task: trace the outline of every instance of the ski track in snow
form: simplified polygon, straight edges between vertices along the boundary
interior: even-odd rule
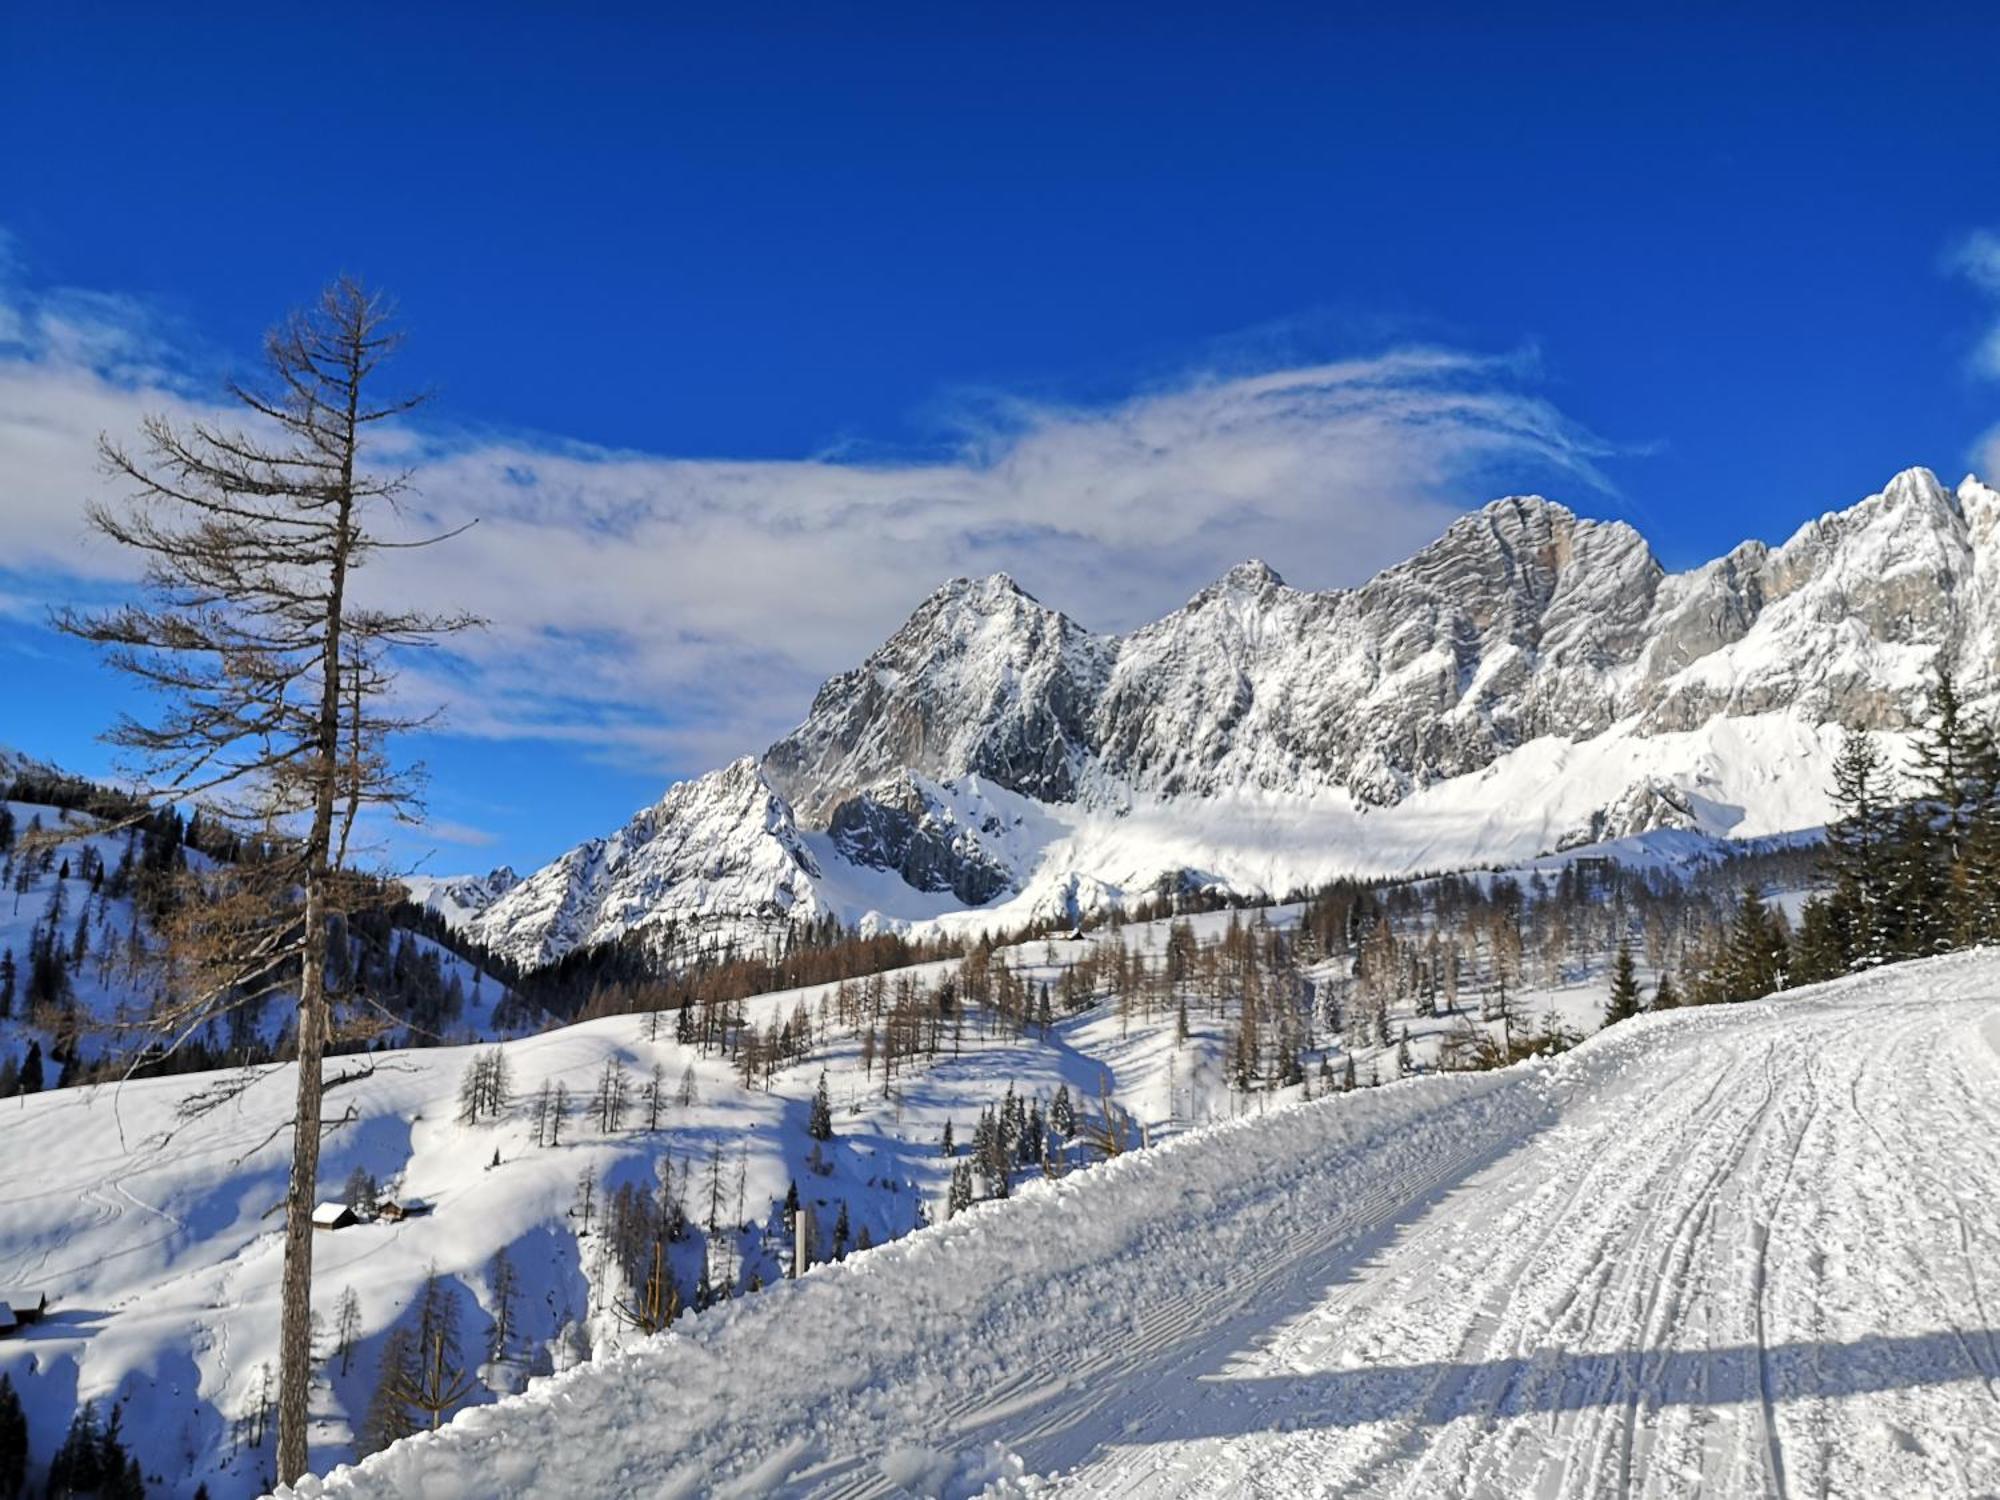
[[[679,1325],[678,1332],[302,1486],[302,1494],[451,1496],[696,1493],[1494,1496],[1973,1496],[2000,1490],[2000,956],[1985,952],[1905,966],[1759,1004],[1674,1013],[1627,1023],[1564,1058],[1479,1077],[1426,1078],[1225,1124],[1065,1180]]]

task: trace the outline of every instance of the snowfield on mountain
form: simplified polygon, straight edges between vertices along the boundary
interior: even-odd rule
[[[1714,1495],[1973,1496],[2000,1491],[2000,954],[1988,950],[1903,965],[1754,1003],[1657,1014],[1608,1030],[1569,1054],[1488,1074],[1429,1076],[1224,1123],[1050,1184],[680,1324],[665,1334],[296,1489],[309,1496],[838,1495]]]

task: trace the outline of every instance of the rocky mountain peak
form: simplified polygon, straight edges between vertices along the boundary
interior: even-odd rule
[[[1130,889],[1204,860],[1202,839],[1240,825],[1249,798],[1275,829],[1328,805],[1409,815],[1430,830],[1421,803],[1524,757],[1553,768],[1501,807],[1475,798],[1480,829],[1547,829],[1560,806],[1561,838],[1598,839],[1669,827],[1729,827],[1780,773],[1823,781],[1816,757],[1842,726],[1898,730],[1913,722],[1937,657],[1952,660],[1976,700],[2000,695],[2000,495],[1972,477],[1948,491],[1928,469],[1910,469],[1865,500],[1809,522],[1779,548],[1751,541],[1690,572],[1668,574],[1637,531],[1536,496],[1509,496],[1462,517],[1416,555],[1349,590],[1295,591],[1260,561],[1238,564],[1183,607],[1122,637],[1093,635],[1001,574],[946,583],[861,665],[826,682],[805,720],[766,754],[680,788],[613,837],[581,846],[498,901],[481,923],[494,931],[519,921],[529,953],[665,911],[678,923],[734,902],[756,923],[822,909],[823,880],[860,870],[871,902],[887,877],[934,906],[940,896],[977,906],[1034,889]],[[1670,736],[1697,732],[1775,747],[1757,785],[1712,791],[1725,766]],[[1630,741],[1580,793],[1559,772],[1567,753],[1596,754],[1610,735]],[[1060,831],[1099,820],[1154,833],[1105,842],[1096,864]],[[1444,818],[1420,845],[1435,852],[1469,846]],[[1818,805],[1795,787],[1783,806]]]
[[[1249,559],[1232,567],[1211,587],[1218,591],[1236,594],[1257,594],[1269,588],[1286,588],[1285,580],[1268,564],[1260,559]]]

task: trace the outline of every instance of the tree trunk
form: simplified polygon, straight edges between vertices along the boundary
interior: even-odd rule
[[[321,1141],[322,1063],[325,1030],[324,945],[313,938],[323,927],[321,879],[309,875],[305,905],[306,940],[297,1021],[298,1080],[294,1123],[294,1146],[287,1203],[281,1306],[278,1477],[281,1483],[292,1484],[307,1471],[308,1404],[311,1381],[311,1288],[314,1228],[312,1221]]]
[[[322,1133],[323,1049],[330,1026],[325,988],[326,910],[339,765],[340,696],[346,571],[352,548],[354,462],[361,376],[359,347],[354,348],[349,369],[342,482],[326,605],[313,820],[306,841],[301,983],[297,1017],[298,1076],[281,1295],[279,1434],[277,1460],[279,1482],[290,1485],[307,1472],[309,1403],[312,1380],[311,1291],[314,1228],[312,1223]]]

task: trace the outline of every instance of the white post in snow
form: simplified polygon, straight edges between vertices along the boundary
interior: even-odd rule
[[[812,1207],[802,1204],[795,1216],[795,1243],[791,1274],[794,1279],[801,1275],[810,1267],[814,1236],[814,1224]]]

